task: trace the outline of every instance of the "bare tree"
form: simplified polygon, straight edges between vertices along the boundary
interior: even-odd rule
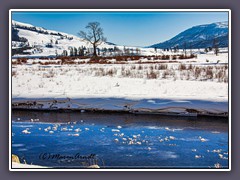
[[[88,28],[88,32],[81,31],[77,34],[82,38],[83,38],[84,41],[88,42],[93,45],[94,53],[93,51],[93,56],[97,56],[97,48],[102,42],[106,42],[106,38],[103,35],[103,30],[100,26],[100,23],[98,22],[90,22],[86,27],[87,30]]]

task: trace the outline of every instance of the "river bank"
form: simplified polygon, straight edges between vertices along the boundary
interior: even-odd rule
[[[79,99],[63,98],[13,98],[12,101],[12,109],[21,110],[30,110],[53,111],[68,111],[91,112],[121,112],[137,114],[156,114],[165,115],[188,116],[217,116],[228,117],[228,102],[222,101],[201,100],[171,99],[136,99],[114,98],[83,98]]]

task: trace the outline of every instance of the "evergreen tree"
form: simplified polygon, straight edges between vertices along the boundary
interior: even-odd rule
[[[70,56],[73,56],[74,52],[73,54],[73,48],[72,47],[68,48],[70,49]]]
[[[139,54],[140,50],[139,48],[136,48],[136,54],[139,55],[140,53]]]
[[[63,50],[63,56],[68,56],[68,54],[67,50]]]
[[[208,48],[205,48],[204,52],[205,51],[206,54],[208,52]]]
[[[219,51],[218,44],[218,42],[216,38],[214,38],[213,41],[213,47],[215,55],[217,56]]]
[[[77,56],[78,54],[77,48],[75,47],[74,46],[73,56]]]

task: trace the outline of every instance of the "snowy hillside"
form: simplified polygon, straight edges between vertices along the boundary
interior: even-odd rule
[[[76,36],[60,32],[45,29],[40,27],[36,27],[32,25],[15,21],[12,21],[12,48],[15,49],[21,48],[25,48],[24,52],[19,54],[34,56],[50,56],[61,55],[63,52],[63,50],[70,51],[69,49],[72,48],[78,48],[83,46],[87,48],[91,48],[91,45],[85,42],[80,38]],[[110,45],[110,43],[104,43],[104,42],[98,47],[101,48],[113,48],[114,46],[115,45]]]
[[[191,47],[194,48],[203,48],[212,47],[213,45],[213,40],[215,37],[217,42],[220,48],[221,47],[227,47],[228,45],[228,22],[217,22],[219,23],[214,23],[210,24],[202,25],[195,26],[184,31],[179,34],[171,39],[167,41],[150,46],[150,47],[165,48],[170,48],[178,46],[180,48],[184,48],[184,43],[186,43],[187,49]]]
[[[79,48],[84,48],[85,55],[91,55],[93,49],[91,45],[80,38],[76,36],[61,32],[51,30],[47,30],[44,28],[24,23],[19,22],[12,20],[12,53],[13,57],[43,57],[54,56],[59,55],[63,55],[64,51],[69,55],[72,48],[73,49],[79,52]],[[127,55],[139,55],[143,56],[162,55],[170,55],[179,54],[181,50],[176,51],[178,52],[164,50],[167,46],[167,48],[175,46],[176,44],[180,44],[179,48],[181,48],[184,39],[186,42],[190,42],[192,39],[192,45],[191,52],[194,54],[205,54],[204,48],[200,49],[197,47],[212,47],[212,37],[218,33],[218,37],[217,41],[220,42],[220,46],[226,47],[228,39],[228,27],[226,22],[224,23],[215,23],[210,25],[206,25],[196,26],[182,33],[170,40],[163,43],[158,44],[154,45],[150,48],[146,48],[132,47],[117,45],[113,43],[109,42],[103,42],[99,47],[98,45],[100,56]],[[153,47],[163,48],[156,51]],[[227,51],[223,49],[219,51]]]
[[[76,36],[69,34],[61,32],[46,29],[41,27],[37,27],[33,25],[19,22],[12,20],[12,56],[15,57],[47,57],[51,56],[62,55],[63,51],[67,51],[67,54],[70,55],[70,49],[72,48],[78,50],[80,48],[84,48],[85,55],[91,54],[93,51],[92,45],[84,41],[80,38]],[[140,48],[127,46],[117,45],[111,42],[104,42],[98,47],[100,52],[99,52],[101,56],[105,56],[120,55],[124,53],[127,54],[131,54],[152,55],[161,55],[164,53],[160,52],[156,53],[154,48]],[[116,51],[113,54],[113,49]]]

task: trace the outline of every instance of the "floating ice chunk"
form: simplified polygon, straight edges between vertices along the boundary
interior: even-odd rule
[[[136,144],[141,145],[141,142],[136,142]]]
[[[69,126],[72,128],[74,128],[74,126]]]
[[[221,149],[215,150],[215,148],[212,152],[216,153],[220,153],[221,151]]]
[[[171,140],[174,140],[176,138],[173,136],[169,136],[170,141]]]
[[[164,140],[165,139],[160,139],[159,142],[163,142]]]
[[[123,127],[121,126],[117,126],[118,129],[121,129]]]
[[[116,142],[120,142],[119,141],[117,138],[113,140]]]
[[[41,130],[41,128],[37,128],[40,130]]]
[[[85,121],[81,120],[80,122],[83,123]]]
[[[27,130],[29,129],[26,129],[21,132],[25,134],[28,134],[32,133]]]
[[[164,138],[165,141],[169,141],[169,138],[167,137]]]
[[[192,149],[192,152],[196,152],[198,150],[196,149]]]
[[[204,142],[209,141],[207,139],[203,138],[200,136],[199,135],[199,140],[202,142]]]
[[[86,131],[90,130],[88,129],[90,128],[85,128]]]
[[[203,138],[200,139],[201,142],[204,142],[209,141],[207,139]]]
[[[131,145],[135,143],[133,141],[129,141],[128,145]]]
[[[118,129],[112,129],[112,132],[120,132],[120,130]]]
[[[77,132],[80,132],[81,130],[82,129],[78,128],[73,131]]]
[[[131,157],[133,156],[131,155],[125,155]]]
[[[57,130],[57,126],[55,126],[51,129],[55,131]]]
[[[198,159],[202,157],[201,155],[195,155],[195,158]]]
[[[222,154],[218,154],[221,159],[223,158],[223,155]]]
[[[53,131],[49,131],[50,134],[53,134],[55,132]]]
[[[65,128],[61,128],[61,131],[67,131],[68,130],[67,127],[63,127]]]
[[[18,118],[16,119],[19,121],[22,119]]]
[[[122,138],[123,141],[127,141],[127,139],[126,138]]]
[[[137,135],[133,135],[133,138],[136,139],[137,137]]]
[[[150,147],[146,148],[150,151],[152,148]]]

